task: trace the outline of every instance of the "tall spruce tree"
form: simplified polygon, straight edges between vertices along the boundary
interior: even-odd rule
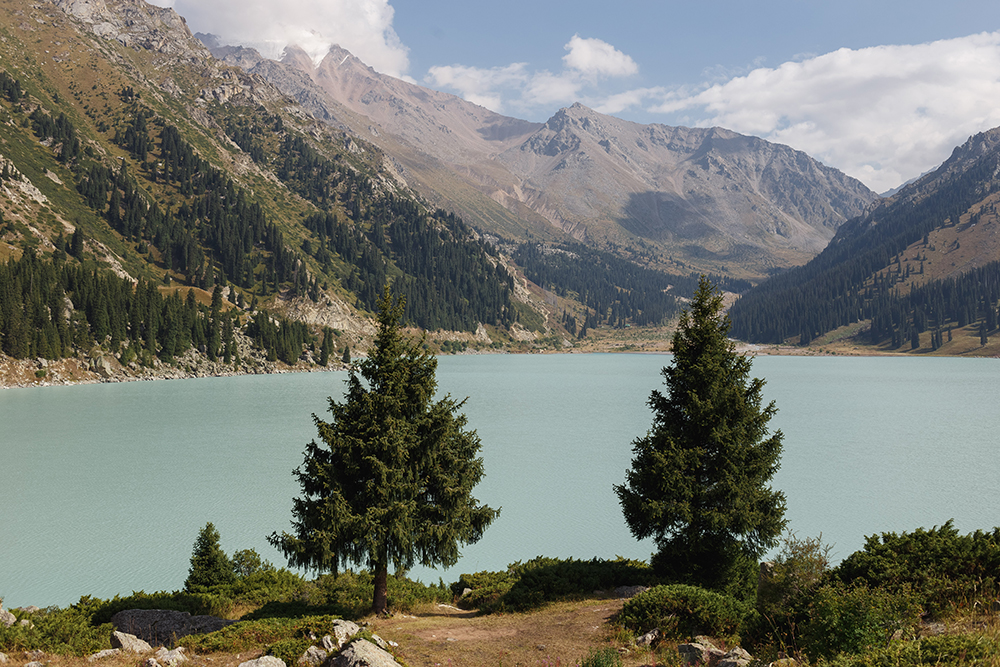
[[[375,575],[373,608],[376,613],[386,612],[389,564],[406,570],[418,562],[426,566],[452,566],[459,558],[459,544],[475,543],[500,511],[481,504],[470,494],[483,475],[480,441],[475,431],[466,430],[466,416],[457,413],[464,403],[448,396],[436,402],[432,400],[436,387],[436,359],[416,342],[405,342],[399,329],[404,306],[402,298],[395,302],[387,286],[379,303],[378,334],[369,355],[351,368],[344,403],[329,399],[330,422],[314,417],[321,442],[312,441],[306,447],[304,463],[294,471],[304,494],[293,501],[293,533],[272,534],[268,540],[284,553],[291,565],[335,572],[339,565],[366,565]]]
[[[784,494],[769,487],[769,480],[778,469],[783,433],[767,434],[767,424],[777,410],[772,402],[762,407],[762,379],[750,379],[751,358],[737,353],[728,337],[729,321],[723,312],[723,298],[703,275],[690,307],[683,313],[673,339],[673,362],[662,370],[667,393],[653,390],[648,402],[655,414],[651,431],[633,442],[634,457],[624,485],[615,485],[626,521],[636,539],[654,538],[658,549],[652,560],[655,571],[671,581],[689,583],[743,597],[751,594],[757,559],[775,545],[786,523]]]

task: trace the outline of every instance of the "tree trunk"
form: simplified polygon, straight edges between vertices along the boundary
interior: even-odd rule
[[[383,615],[387,609],[387,593],[388,571],[387,563],[379,563],[375,569],[373,612],[377,615]]]

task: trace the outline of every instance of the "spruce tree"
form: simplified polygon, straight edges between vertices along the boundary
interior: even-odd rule
[[[344,403],[329,399],[330,422],[314,417],[320,441],[307,444],[304,463],[294,472],[302,488],[302,497],[293,500],[293,533],[272,534],[268,540],[286,555],[290,565],[328,571],[353,564],[366,565],[375,576],[373,608],[376,613],[386,612],[389,565],[406,570],[415,564],[452,566],[459,558],[459,544],[475,543],[500,511],[481,504],[470,494],[483,475],[479,438],[474,431],[466,430],[466,417],[458,412],[463,403],[448,396],[434,402],[436,359],[417,342],[405,342],[399,329],[404,306],[402,299],[394,302],[388,287],[379,302],[378,334],[369,355],[350,369]]]
[[[752,359],[738,353],[728,337],[729,319],[723,314],[723,298],[703,275],[690,307],[683,313],[673,339],[673,362],[662,370],[667,393],[653,390],[648,402],[655,415],[650,432],[634,441],[632,468],[626,472],[627,483],[616,487],[626,521],[636,539],[654,538],[658,549],[651,560],[655,570],[668,581],[692,584],[742,597],[751,595],[757,559],[775,545],[786,523],[784,494],[769,487],[769,480],[778,469],[783,433],[767,434],[767,423],[777,410],[773,403],[762,405],[763,379],[750,379]]]
[[[210,521],[199,533],[194,546],[191,561],[188,578],[185,582],[185,592],[204,592],[211,587],[234,583],[235,577],[232,563],[220,547],[220,534]]]

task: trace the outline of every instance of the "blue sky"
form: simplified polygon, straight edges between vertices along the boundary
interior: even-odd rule
[[[274,58],[288,42],[298,43],[319,60],[333,42],[341,45],[381,72],[459,96],[511,116],[542,122],[560,108],[579,101],[601,112],[642,123],[723,127],[793,146],[860,179],[876,191],[884,191],[938,165],[971,134],[1000,125],[1000,2],[981,0],[942,2],[883,0],[823,2],[817,0],[672,2],[554,2],[519,0],[492,3],[446,0],[160,0],[186,17],[192,30],[219,34],[225,41],[255,46]]]

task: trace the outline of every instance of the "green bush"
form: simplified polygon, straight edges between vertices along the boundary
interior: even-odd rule
[[[888,646],[871,650],[859,655],[851,655],[843,654],[829,661],[820,663],[828,667],[935,667],[942,665],[992,665],[996,663],[996,656],[1000,655],[1000,638],[979,634],[963,634],[959,635],[944,635],[903,642],[893,642]]]
[[[758,585],[756,609],[758,613],[745,629],[744,636],[754,644],[772,646],[785,652],[796,652],[799,629],[808,618],[810,603],[815,592],[822,583],[828,570],[830,547],[823,545],[820,538],[797,538],[794,533],[789,533],[783,539],[782,549],[765,570],[761,572]]]
[[[919,609],[914,597],[905,591],[895,592],[858,586],[848,587],[842,584],[820,586],[811,600],[808,620],[803,624],[801,649],[811,658],[830,658],[842,653],[855,654],[875,648],[886,646],[897,631],[912,629],[916,623]]]
[[[553,601],[590,595],[599,590],[606,590],[622,585],[646,585],[653,582],[654,576],[649,566],[644,562],[620,558],[612,560],[593,559],[588,561],[539,557],[523,563],[519,561],[509,565],[506,571],[463,574],[450,588],[457,598],[466,589],[473,591],[460,600],[460,605],[466,608],[477,608],[485,612],[514,611],[527,611]]]
[[[308,640],[310,635],[321,636],[328,633],[330,626],[337,616],[318,615],[301,618],[269,618],[242,622],[228,626],[218,631],[202,635],[191,636],[183,638],[183,644],[189,651],[205,653],[241,653],[261,648],[278,646],[281,651],[291,650],[291,642]],[[297,659],[309,644],[307,643],[295,658]],[[286,663],[294,664],[294,660]]]
[[[580,667],[622,667],[622,661],[618,651],[611,647],[603,647],[605,648],[591,650],[583,660]]]
[[[700,634],[721,637],[730,637],[738,635],[743,622],[752,611],[749,605],[734,598],[693,586],[681,584],[674,584],[654,587],[628,600],[615,618],[615,622],[638,635],[658,627],[665,637],[677,639],[692,637]]]
[[[6,653],[37,650],[41,650],[47,653],[82,656],[110,648],[110,639],[112,628],[110,624],[92,625],[90,609],[73,606],[65,609],[52,607],[31,614],[13,613],[20,619],[30,620],[29,626],[17,623],[9,628],[0,623],[0,652]]]
[[[917,596],[925,611],[936,615],[950,608],[970,606],[979,601],[992,600],[1000,596],[1000,582],[996,579],[1000,568],[1000,528],[994,528],[992,532],[977,531],[967,535],[960,535],[950,520],[943,525],[927,530],[922,528],[909,533],[886,533],[867,537],[865,547],[847,557],[830,575],[846,584],[863,583],[870,587],[896,591],[907,588]]]

